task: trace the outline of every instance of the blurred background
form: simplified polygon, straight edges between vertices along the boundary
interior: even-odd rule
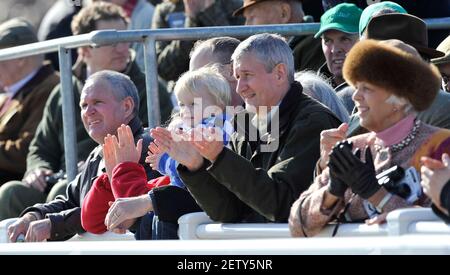
[[[27,19],[38,29],[41,21],[44,15],[56,0],[1,0],[0,9],[0,23],[11,18],[20,16]]]

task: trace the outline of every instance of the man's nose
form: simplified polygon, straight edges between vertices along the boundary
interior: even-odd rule
[[[337,53],[342,52],[342,47],[339,45],[335,43],[334,42],[331,46],[331,52],[333,53]]]
[[[246,86],[245,82],[239,79],[240,80],[237,80],[236,92],[239,94],[244,91]]]
[[[90,105],[86,106],[86,107],[84,111],[86,115],[91,115],[95,113],[95,107],[91,105]]]

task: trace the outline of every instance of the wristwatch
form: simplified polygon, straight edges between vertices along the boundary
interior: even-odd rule
[[[383,208],[386,204],[392,197],[393,196],[392,194],[388,192],[378,204],[379,205],[375,206],[377,212],[381,214],[383,212]]]

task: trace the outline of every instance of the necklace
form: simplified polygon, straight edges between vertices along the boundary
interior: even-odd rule
[[[391,152],[394,153],[401,151],[404,147],[408,146],[411,142],[416,136],[419,128],[420,126],[420,120],[416,119],[414,123],[414,125],[410,133],[400,142],[396,144],[390,146]]]

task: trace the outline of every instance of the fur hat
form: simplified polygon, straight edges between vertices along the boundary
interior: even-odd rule
[[[397,96],[408,100],[416,111],[421,111],[427,109],[432,103],[440,88],[440,78],[438,69],[433,65],[426,62],[414,55],[392,46],[368,39],[357,43],[349,52],[346,58],[343,69],[343,75],[346,81],[353,86],[358,82],[362,81],[385,88],[390,92]]]

